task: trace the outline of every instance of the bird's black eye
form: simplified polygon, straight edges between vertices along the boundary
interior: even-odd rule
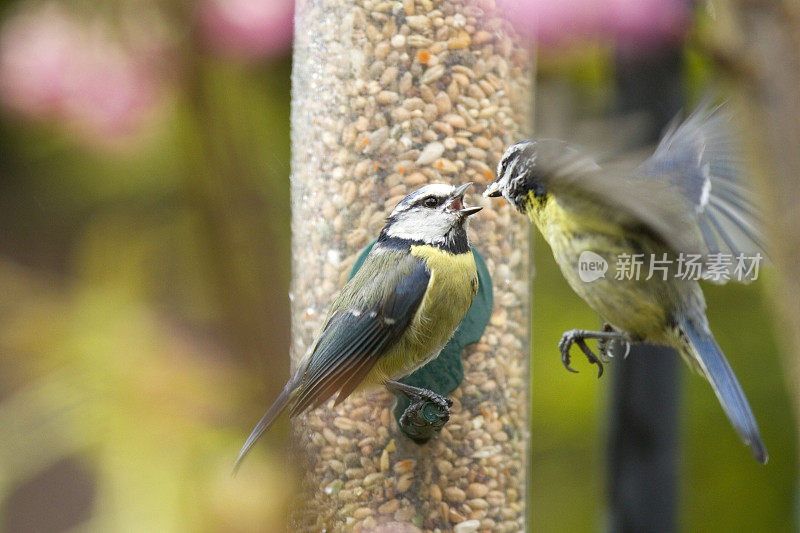
[[[432,208],[438,207],[440,204],[440,199],[437,198],[433,196],[429,196],[431,197],[428,197],[423,200],[423,204],[425,207]]]

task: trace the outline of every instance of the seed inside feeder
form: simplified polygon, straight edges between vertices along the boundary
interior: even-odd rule
[[[439,436],[421,448],[399,432],[391,412],[393,399],[385,390],[355,394],[336,408],[327,405],[297,418],[294,428],[294,449],[305,473],[292,531],[354,531],[383,527],[398,531],[473,530],[518,531],[524,530],[528,395],[529,319],[528,223],[500,201],[491,202],[480,196],[506,146],[524,138],[531,76],[526,49],[515,40],[509,26],[491,0],[305,0],[297,3],[292,119],[293,273],[293,359],[302,357],[362,248],[375,238],[394,205],[408,193],[428,182],[475,183],[465,200],[485,208],[470,221],[470,234],[494,278],[494,313],[481,341],[463,351],[464,381],[453,394],[452,417]]]

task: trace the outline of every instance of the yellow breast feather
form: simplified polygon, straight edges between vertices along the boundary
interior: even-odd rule
[[[430,245],[415,245],[410,248],[412,256],[422,259],[431,273],[431,278],[425,295],[407,331],[397,343],[376,365],[365,382],[372,383],[381,382],[386,379],[395,379],[409,374],[436,356],[451,337],[458,324],[469,308],[478,289],[478,280],[474,257],[471,251],[460,254],[453,254]]]

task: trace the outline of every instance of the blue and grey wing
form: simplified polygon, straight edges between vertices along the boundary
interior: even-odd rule
[[[582,214],[588,209],[594,208],[599,216],[636,233],[645,232],[672,249],[692,253],[703,253],[706,248],[701,234],[693,218],[687,215],[687,202],[684,196],[675,186],[663,180],[643,179],[628,168],[600,168],[592,158],[560,141],[547,139],[536,141],[535,172],[536,179],[544,184],[544,188],[558,198],[562,207]]]
[[[748,188],[743,175],[741,161],[731,134],[728,115],[721,106],[714,106],[707,100],[682,123],[669,128],[652,156],[636,169],[636,177],[667,182],[676,188],[696,214],[697,222],[705,244],[707,253],[729,253],[734,255],[764,251],[758,213],[752,200],[755,195]]]
[[[290,412],[291,417],[322,404],[338,391],[336,403],[340,403],[356,389],[380,358],[403,335],[424,298],[431,276],[424,263],[414,258],[408,258],[416,264],[406,273],[382,272],[383,282],[392,284],[393,288],[381,292],[385,295],[371,303],[356,303],[335,312],[320,336],[313,353],[309,357],[307,365]],[[370,302],[371,298],[355,296],[354,302]],[[375,283],[366,283],[364,290],[376,289]]]

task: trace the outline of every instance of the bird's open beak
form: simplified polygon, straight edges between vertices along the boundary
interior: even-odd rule
[[[483,208],[479,206],[473,206],[467,207],[464,205],[463,198],[467,189],[473,184],[469,182],[455,189],[452,194],[447,206],[449,210],[458,212],[463,218],[474,214],[480,211]]]
[[[499,180],[496,180],[489,185],[486,189],[483,194],[484,197],[497,197],[501,196],[501,188],[499,184]]]

